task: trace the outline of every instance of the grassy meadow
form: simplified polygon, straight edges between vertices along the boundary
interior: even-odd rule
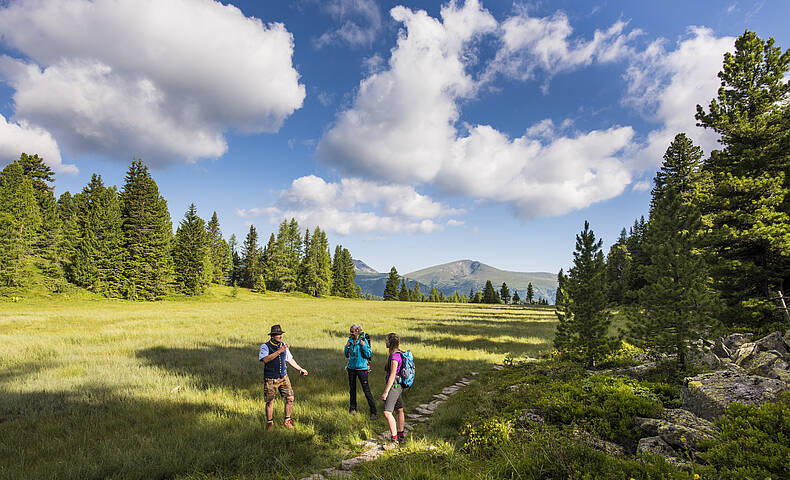
[[[269,293],[259,296],[241,288],[234,298],[229,288],[217,287],[200,299],[176,298],[154,303],[138,303],[78,295],[71,298],[41,298],[0,305],[0,479],[54,478],[297,478],[339,462],[355,451],[357,439],[370,437],[386,429],[382,414],[374,423],[367,420],[367,405],[358,387],[358,407],[363,415],[348,415],[348,386],[342,349],[351,323],[360,323],[371,336],[374,353],[370,386],[381,407],[380,395],[384,385],[385,335],[392,330],[400,334],[402,347],[414,351],[418,381],[404,399],[407,412],[419,403],[426,402],[442,387],[473,371],[484,372],[507,355],[532,357],[550,348],[556,319],[551,309],[499,306],[364,301]],[[291,376],[296,398],[293,417],[297,428],[289,432],[282,425],[282,401],[275,403],[276,431],[265,432],[262,367],[257,358],[259,345],[268,339],[270,325],[280,323],[297,362],[309,371],[309,377]],[[431,443],[453,434],[429,424],[418,428],[414,441]]]

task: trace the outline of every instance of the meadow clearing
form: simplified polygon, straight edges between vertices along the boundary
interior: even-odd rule
[[[371,336],[374,353],[371,380],[374,397],[379,398],[384,385],[385,335],[392,330],[400,334],[402,348],[413,350],[418,368],[416,385],[404,395],[406,410],[431,399],[432,394],[471,371],[484,372],[507,355],[531,357],[550,349],[556,320],[553,309],[486,305],[364,301],[272,293],[261,295],[242,289],[232,298],[230,288],[213,287],[210,293],[198,299],[180,298],[153,303],[119,301],[86,296],[76,299],[35,299],[17,303],[0,303],[0,471],[0,478],[296,478],[335,464],[354,450],[356,441],[385,430],[383,417],[370,423],[363,394],[358,388],[358,405],[363,415],[348,415],[348,386],[342,349],[351,323],[360,323]],[[310,372],[307,377],[290,376],[295,390],[294,431],[282,427],[282,401],[275,405],[276,430],[265,433],[262,369],[257,356],[272,324],[281,324],[296,360]],[[442,441],[457,433],[430,424],[420,426],[413,438],[422,442]]]

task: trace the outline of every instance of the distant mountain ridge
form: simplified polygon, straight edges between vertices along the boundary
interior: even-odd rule
[[[415,282],[420,282],[422,292],[427,295],[434,286],[445,295],[452,295],[456,290],[461,294],[468,295],[470,290],[478,291],[482,290],[487,280],[491,281],[498,292],[503,282],[507,284],[511,293],[518,291],[520,298],[525,298],[527,286],[532,283],[536,301],[541,298],[553,303],[557,287],[556,274],[547,272],[520,272],[501,270],[477,261],[465,259],[429,267],[402,275],[406,280],[409,287],[413,286]],[[358,270],[356,280],[363,292],[382,297],[388,273],[368,273]]]
[[[362,261],[357,259],[353,259],[355,270],[359,275],[359,273],[368,274],[378,274],[380,273]]]

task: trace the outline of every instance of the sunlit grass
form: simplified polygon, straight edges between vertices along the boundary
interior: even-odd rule
[[[507,356],[535,356],[549,348],[556,320],[551,310],[519,307],[362,301],[269,293],[261,296],[242,289],[234,299],[228,288],[217,287],[201,299],[177,298],[155,303],[136,303],[79,295],[69,300],[40,298],[16,303],[0,303],[0,469],[0,478],[208,478],[215,476],[242,478],[289,478],[332,465],[354,449],[354,442],[384,430],[384,421],[369,422],[366,415],[349,416],[345,360],[341,352],[350,323],[360,323],[372,337],[374,354],[370,379],[374,396],[378,399],[384,384],[385,336],[391,330],[400,334],[403,348],[413,350],[418,370],[417,384],[405,395],[406,410],[426,401],[443,386],[472,371],[480,371]],[[259,345],[268,339],[270,325],[281,324],[296,360],[311,373],[306,377],[294,377],[296,430],[287,432],[282,426],[282,402],[275,406],[276,431],[264,432],[262,367],[257,358]],[[358,408],[368,409],[359,391]]]

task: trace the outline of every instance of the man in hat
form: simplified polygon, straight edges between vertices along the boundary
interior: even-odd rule
[[[279,324],[271,326],[270,340],[262,345],[259,354],[259,360],[265,363],[264,375],[265,379],[264,399],[266,403],[267,431],[273,430],[274,426],[273,419],[273,403],[278,393],[285,398],[285,427],[293,428],[291,414],[293,406],[294,396],[290,381],[287,374],[287,364],[298,370],[301,375],[305,376],[309,373],[297,364],[289,350],[289,345],[281,340],[284,332]]]

